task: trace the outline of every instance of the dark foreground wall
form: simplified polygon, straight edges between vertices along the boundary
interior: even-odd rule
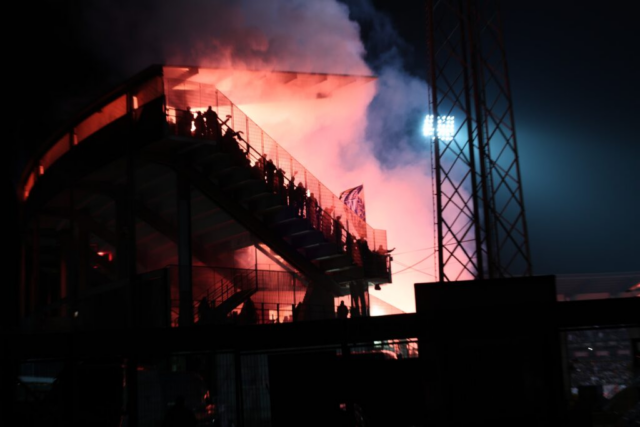
[[[562,402],[562,381],[560,343],[555,318],[556,299],[554,276],[448,283],[416,284],[416,304],[419,322],[419,346],[425,401],[425,420],[428,425],[451,426],[491,425],[496,426],[552,426],[560,423]]]

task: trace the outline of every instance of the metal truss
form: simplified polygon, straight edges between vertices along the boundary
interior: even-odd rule
[[[435,182],[435,193],[439,281],[495,278],[531,275],[531,265],[508,72],[497,0],[427,0],[427,14],[430,70],[430,104],[434,130],[440,117],[455,116],[456,127],[452,138],[440,138],[434,131],[433,158],[433,171]]]

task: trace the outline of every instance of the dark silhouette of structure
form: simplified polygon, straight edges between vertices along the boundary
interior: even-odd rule
[[[479,34],[499,35],[481,2],[429,1],[433,125],[452,108],[463,109],[467,125],[451,148],[465,171],[449,174],[442,140],[435,138],[438,207],[440,283],[416,284],[416,313],[371,318],[368,288],[392,282],[385,232],[368,226],[216,87],[235,72],[189,67],[154,66],[134,77],[80,113],[36,153],[25,170],[18,190],[21,226],[20,286],[16,286],[19,312],[13,334],[3,334],[2,389],[12,398],[6,419],[21,419],[26,426],[75,425],[150,427],[182,417],[189,424],[227,427],[359,425],[375,426],[470,426],[481,425],[570,426],[572,421],[606,417],[620,423],[630,408],[616,400],[618,412],[597,405],[597,389],[581,389],[580,404],[569,406],[573,386],[586,379],[569,372],[569,366],[595,365],[606,352],[616,352],[616,361],[638,358],[638,298],[620,298],[580,301],[580,290],[557,290],[554,277],[531,277],[506,74],[495,76],[503,91],[499,103],[490,104],[485,72],[493,71]],[[371,77],[240,71],[244,82],[308,89],[314,96],[355,84],[367,84]],[[585,356],[585,337],[573,340],[571,331],[616,329],[625,333],[602,335]],[[457,204],[462,186],[473,196]],[[466,275],[480,280],[444,284]],[[448,221],[462,217],[464,225]],[[453,250],[443,242],[453,238]]]
[[[526,276],[532,273],[511,96],[499,9],[496,0],[461,2],[454,0],[430,0],[426,2],[430,73],[428,79],[430,86],[430,128],[434,130],[434,180],[436,215],[439,281],[448,281]],[[445,136],[446,119],[458,114],[457,121]]]
[[[168,410],[162,425],[164,427],[196,427],[197,423],[195,415],[185,405],[185,401],[184,396],[178,396],[175,401],[174,405]]]

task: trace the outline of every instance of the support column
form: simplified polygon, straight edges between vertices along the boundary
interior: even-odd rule
[[[119,280],[128,280],[128,298],[127,305],[129,313],[128,325],[136,329],[139,325],[139,309],[141,300],[144,296],[139,295],[137,279],[137,266],[136,262],[137,256],[135,228],[136,230],[136,174],[137,156],[132,140],[127,153],[126,174],[126,185],[123,191],[117,191],[115,196],[116,210],[117,245],[116,250],[116,260],[117,276]]]
[[[193,309],[192,274],[191,230],[191,186],[189,181],[182,174],[177,174],[177,198],[178,220],[178,253],[179,299],[179,326],[192,325],[194,316]]]

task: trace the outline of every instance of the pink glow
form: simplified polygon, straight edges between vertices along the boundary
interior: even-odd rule
[[[348,85],[321,99],[310,99],[293,90],[275,87],[264,88],[279,93],[279,102],[245,104],[238,106],[336,194],[347,188],[364,183],[366,195],[367,221],[372,227],[388,230],[388,247],[396,248],[397,260],[404,265],[414,265],[431,252],[414,250],[433,246],[431,181],[428,175],[430,166],[427,158],[408,166],[385,171],[375,158],[365,137],[367,118],[367,107],[375,95],[377,88],[375,83]],[[406,311],[415,311],[413,283],[434,281],[433,256],[414,267],[424,273],[409,269],[395,276],[392,285],[384,286],[374,295]],[[243,85],[228,87],[228,95],[232,100],[247,98],[242,92]],[[399,270],[404,269],[402,265],[394,263],[393,268]]]
[[[405,311],[415,312],[414,283],[434,281],[433,244],[432,190],[429,158],[417,159],[411,150],[403,149],[394,154],[402,166],[391,169],[384,169],[372,152],[373,142],[366,139],[367,109],[379,88],[375,82],[355,82],[343,86],[326,88],[322,83],[297,87],[297,83],[260,85],[256,79],[248,80],[239,75],[214,83],[232,101],[336,194],[348,188],[364,183],[366,197],[367,221],[372,227],[387,230],[389,248],[395,248],[393,270],[405,270],[393,277],[393,284],[382,287],[382,291],[370,291],[376,296]],[[224,16],[225,20],[215,19],[195,44],[190,42],[188,50],[179,40],[175,45],[178,49],[168,56],[171,63],[199,65],[205,67],[346,74],[369,76],[373,74],[363,59],[364,51],[357,24],[349,19],[347,7],[333,0],[293,1],[252,2],[250,15],[239,7],[227,5],[224,12],[211,16]],[[405,93],[398,92],[388,110],[401,115],[406,104]],[[423,103],[421,95],[413,92],[413,102]],[[257,91],[260,102],[255,101]]]
[[[152,15],[145,10],[145,19],[126,20],[138,6],[128,2],[117,8],[104,0],[90,10],[91,34],[101,46],[106,62],[122,64],[123,68],[146,66],[150,63],[167,63],[231,69],[273,70],[360,75],[373,75],[363,58],[365,53],[358,24],[350,20],[348,7],[335,0],[287,0],[184,3],[177,14],[175,2],[158,1]],[[261,88],[283,102],[251,103],[239,87],[217,81],[217,86],[258,124],[335,193],[363,183],[365,187],[368,221],[372,227],[388,230],[388,247],[395,248],[393,270],[399,271],[413,265],[423,273],[408,269],[394,276],[394,283],[373,294],[406,311],[414,311],[414,283],[433,281],[433,241],[432,190],[428,158],[415,160],[416,152],[402,144],[395,145],[403,148],[392,154],[401,166],[385,170],[372,153],[373,142],[366,139],[367,109],[378,88],[375,83],[359,85],[351,84],[332,91],[319,90],[313,98],[296,98],[293,86],[265,86]],[[385,114],[395,117],[406,116],[408,104],[426,106],[427,98],[425,84],[407,84],[407,76],[399,66],[386,73],[385,88],[392,88]],[[104,30],[114,22],[121,28],[137,28],[132,32],[121,32],[116,38],[104,38]],[[144,46],[144,54],[124,56],[128,50],[118,46]],[[148,58],[154,50],[148,48],[151,41],[159,46],[160,57]],[[405,91],[394,90],[397,82]],[[414,90],[417,86],[425,93]]]

